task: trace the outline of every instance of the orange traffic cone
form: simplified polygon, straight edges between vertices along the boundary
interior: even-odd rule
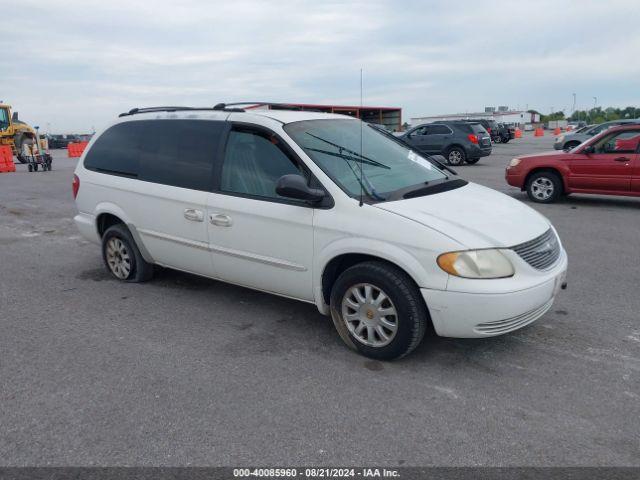
[[[15,165],[13,161],[13,155],[11,147],[7,145],[3,145],[5,146],[0,146],[0,173],[8,173],[16,171]]]
[[[543,128],[539,128],[541,127],[535,129],[534,136],[539,137],[544,136],[544,132]]]
[[[561,128],[557,127],[554,130],[554,135],[560,135],[561,132]]]

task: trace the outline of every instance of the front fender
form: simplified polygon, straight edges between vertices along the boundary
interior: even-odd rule
[[[407,273],[416,283],[420,288],[445,289],[448,275],[439,269],[435,260],[435,255],[427,250],[418,249],[407,247],[402,248],[389,243],[367,238],[347,237],[333,241],[322,248],[314,260],[315,284],[320,286],[324,271],[329,262],[340,255],[349,254],[364,254],[380,258],[396,265]],[[433,269],[428,269],[424,266],[433,263]]]

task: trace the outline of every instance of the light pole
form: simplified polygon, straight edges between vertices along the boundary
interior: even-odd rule
[[[594,111],[597,105],[597,97],[595,96],[593,97],[594,101]]]
[[[575,114],[576,106],[576,93],[572,93],[573,97],[572,116],[573,115]]]

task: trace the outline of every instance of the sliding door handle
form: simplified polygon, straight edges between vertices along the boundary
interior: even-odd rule
[[[223,214],[217,213],[213,213],[209,215],[209,219],[210,223],[217,226],[230,227],[232,224],[232,220],[230,216]]]

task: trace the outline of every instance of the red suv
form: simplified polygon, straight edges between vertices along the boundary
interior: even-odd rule
[[[574,193],[586,193],[608,195],[640,196],[640,125],[610,128],[567,152],[550,152],[513,158],[506,170],[505,177],[508,184],[526,190],[530,200],[541,203],[551,203],[557,200],[563,195]]]

